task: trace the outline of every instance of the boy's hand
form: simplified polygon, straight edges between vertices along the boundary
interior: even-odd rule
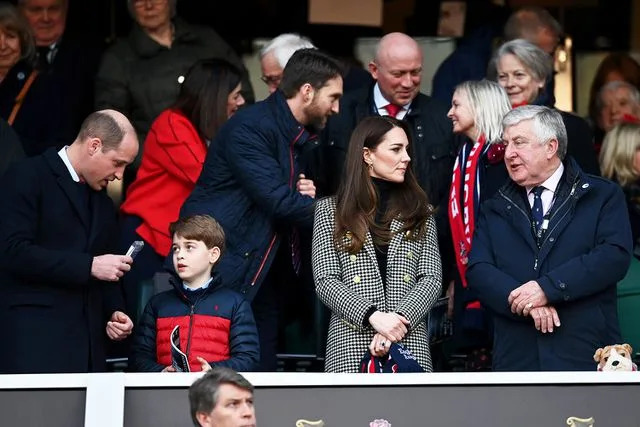
[[[176,372],[176,371],[174,367],[170,365],[170,366],[165,367],[161,372]]]
[[[197,356],[196,359],[201,363],[201,367],[203,372],[209,371],[212,369],[210,365],[204,358]]]
[[[118,341],[122,340],[131,334],[133,328],[133,324],[130,318],[124,313],[120,311],[115,311],[112,315],[110,321],[107,322],[106,331],[107,335],[111,340]]]

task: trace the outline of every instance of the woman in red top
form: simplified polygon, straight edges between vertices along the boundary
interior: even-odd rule
[[[121,207],[122,214],[121,251],[125,251],[134,240],[144,240],[145,246],[136,258],[132,268],[123,279],[128,312],[135,314],[139,283],[148,279],[162,269],[162,264],[171,247],[169,224],[178,219],[181,206],[194,187],[202,168],[209,144],[223,123],[245,103],[241,93],[241,72],[228,62],[218,59],[199,60],[190,68],[182,85],[179,97],[174,105],[160,114],[152,125],[145,141],[141,164],[134,181],[128,189],[125,201]]]

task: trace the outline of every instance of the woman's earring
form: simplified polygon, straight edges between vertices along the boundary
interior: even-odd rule
[[[373,169],[373,165],[371,161],[371,163],[367,162],[367,167],[368,165],[369,170],[372,170]]]

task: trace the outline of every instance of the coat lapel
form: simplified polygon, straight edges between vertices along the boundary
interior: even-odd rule
[[[390,264],[394,261],[400,246],[401,246],[402,240],[404,236],[400,231],[402,227],[403,223],[395,218],[391,223],[390,227],[392,234],[392,238],[389,245],[387,257],[387,264]]]
[[[86,230],[88,231],[90,226],[86,208],[83,201],[75,188],[76,184],[71,177],[63,161],[54,149],[50,149],[45,154],[45,158],[49,164],[56,178],[57,182],[70,202]]]

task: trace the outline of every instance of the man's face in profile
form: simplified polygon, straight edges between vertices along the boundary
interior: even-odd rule
[[[218,390],[217,402],[213,410],[208,414],[201,412],[196,414],[197,419],[202,427],[256,427],[255,411],[253,403],[253,396],[252,392],[238,387],[232,384],[221,384]]]

